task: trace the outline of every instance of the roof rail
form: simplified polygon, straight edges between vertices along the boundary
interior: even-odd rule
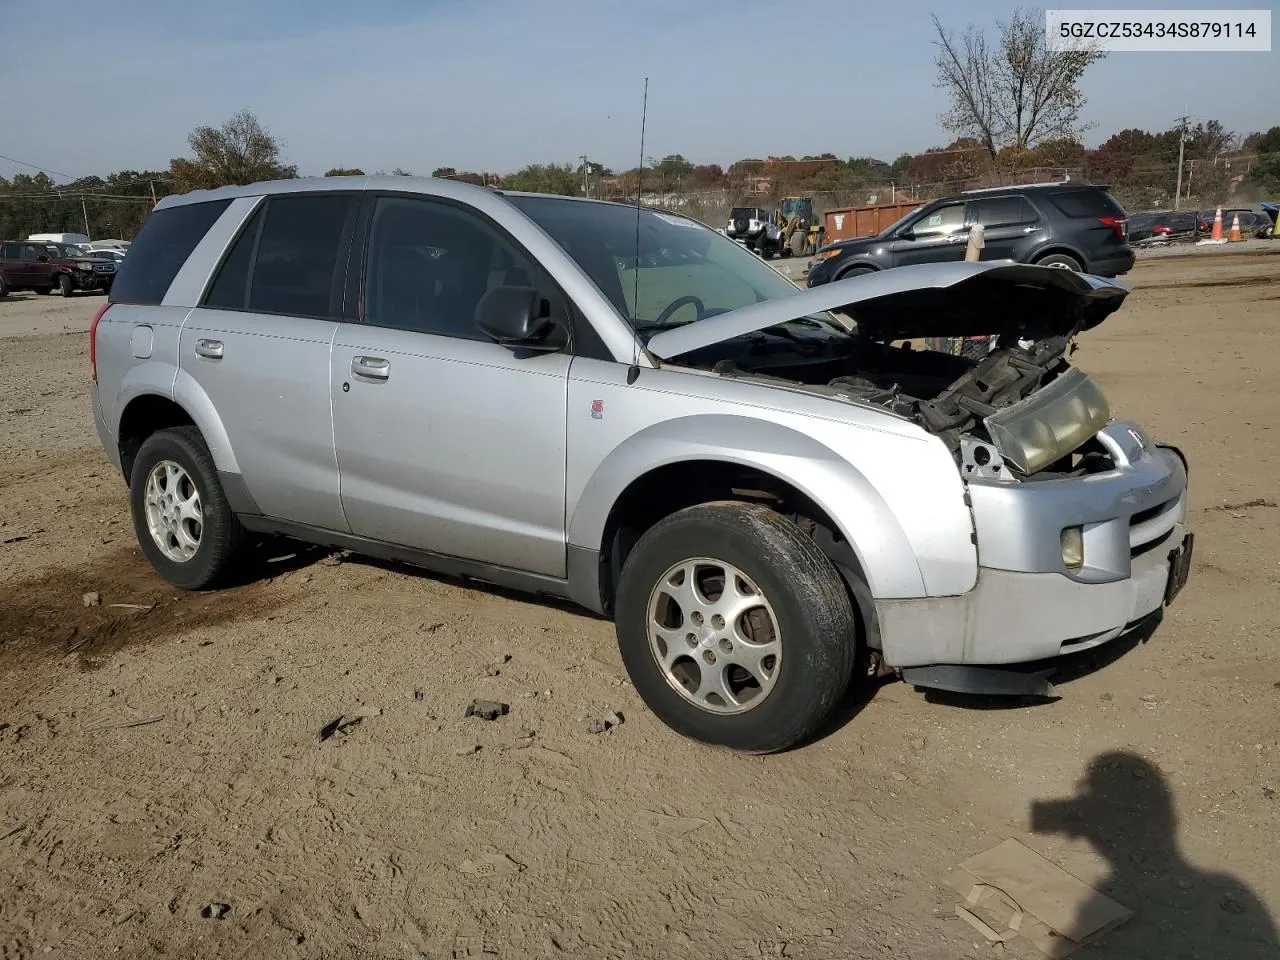
[[[983,188],[979,188],[962,191],[963,195],[1006,190],[1011,190],[1038,187],[1051,187],[1069,185],[1078,185],[1091,186],[1085,181],[1068,180],[1055,181],[1053,182],[1036,182],[1006,185]]]

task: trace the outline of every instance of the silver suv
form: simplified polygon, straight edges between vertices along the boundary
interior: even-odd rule
[[[643,700],[673,729],[707,742],[763,753],[804,741],[828,719],[856,673],[893,671],[917,686],[986,692],[1045,693],[1053,657],[1103,644],[1159,612],[1187,578],[1185,459],[1131,423],[1113,421],[1097,385],[1066,360],[1070,339],[1120,306],[1125,287],[1067,271],[1003,263],[951,263],[902,268],[801,291],[729,238],[681,216],[617,204],[497,192],[450,181],[368,177],[257,184],[163,199],[135,242],[91,331],[94,417],[104,448],[128,481],[138,542],[159,573],[183,589],[209,588],[232,569],[250,534],[279,533],[575,602],[615,618],[622,659]],[[980,360],[901,343],[933,337],[984,337]]]

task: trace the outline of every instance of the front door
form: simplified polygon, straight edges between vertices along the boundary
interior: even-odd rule
[[[335,442],[341,476],[341,502],[353,534],[445,555],[557,577],[565,576],[565,445],[569,352],[529,353],[493,344],[474,323],[475,307],[486,291],[500,285],[544,287],[548,282],[529,257],[493,225],[468,208],[420,197],[382,196],[375,200],[370,222],[364,278],[363,323],[343,323],[334,339],[331,370]]]
[[[244,483],[263,516],[346,533],[339,494],[339,479],[333,441],[329,383],[330,350],[341,313],[347,246],[354,227],[357,200],[352,194],[301,194],[270,196],[251,217],[228,252],[201,306],[191,312],[183,326],[180,343],[181,369],[212,402],[223,422]],[[176,394],[188,388],[179,377]]]
[[[893,266],[898,266],[963,259],[967,240],[967,229],[965,225],[965,202],[958,202],[938,207],[926,212],[900,232],[892,243]]]

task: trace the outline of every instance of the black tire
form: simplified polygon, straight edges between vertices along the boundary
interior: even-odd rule
[[[157,572],[175,586],[188,590],[198,590],[213,586],[228,573],[245,538],[244,529],[230,507],[220,484],[213,459],[198,429],[191,425],[159,430],[144,441],[135,458],[130,479],[130,502],[136,536],[145,555]],[[148,479],[152,469],[165,460],[173,461],[186,471],[200,496],[201,528],[198,547],[189,560],[177,561],[165,556],[150,531],[145,511],[145,498]]]
[[[1037,260],[1035,265],[1065,269],[1069,269],[1075,272],[1082,272],[1082,266],[1079,261],[1070,255],[1062,254],[1050,254]]]
[[[840,280],[868,274],[874,272],[874,268],[866,266],[852,266],[841,272],[835,279]]]
[[[792,523],[764,506],[735,502],[717,502],[690,507],[669,516],[644,533],[626,559],[616,597],[616,629],[621,656],[635,688],[650,709],[673,730],[698,741],[756,754],[785,750],[813,735],[830,717],[850,683],[857,650],[856,616],[842,578],[814,541]],[[667,571],[684,560],[706,558],[731,564],[753,581],[773,609],[782,645],[772,689],[753,707],[735,714],[718,713],[698,706],[675,689],[650,646],[648,626],[651,594]]]
[[[75,286],[71,276],[65,273],[61,273],[58,277],[57,283],[60,294],[64,297],[72,297],[75,292]]]
[[[8,295],[9,289],[4,277],[0,274],[0,298],[4,298]]]

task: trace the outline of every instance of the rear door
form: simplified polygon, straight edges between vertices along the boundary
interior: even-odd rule
[[[893,266],[938,262],[963,259],[968,232],[965,220],[965,201],[959,201],[932,208],[907,226],[909,230],[900,230],[897,238],[892,241],[892,258]]]
[[[969,202],[968,225],[981,224],[984,229],[984,245],[980,256],[983,261],[1008,259],[1022,261],[1037,240],[1042,228],[1037,212],[1026,199],[1018,195],[999,197],[985,197]]]
[[[549,300],[553,318],[563,319],[569,308],[536,262],[499,227],[469,207],[421,196],[380,196],[371,201],[363,292],[362,323],[343,323],[335,339],[332,360],[334,434],[341,474],[342,504],[353,534],[431,552],[556,577],[566,575],[565,502],[566,408],[570,351],[532,352],[493,343],[475,324],[474,311],[483,294],[497,286],[534,286]]]
[[[228,249],[199,307],[191,312],[182,329],[180,352],[182,370],[196,381],[222,419],[246,488],[262,515],[322,529],[346,532],[333,444],[329,389],[330,348],[341,314],[347,255],[355,220],[357,197],[350,192],[285,194],[264,198]]]
[[[9,242],[0,245],[0,270],[9,286],[16,288],[26,286],[29,265],[22,260],[22,244],[14,242]]]

